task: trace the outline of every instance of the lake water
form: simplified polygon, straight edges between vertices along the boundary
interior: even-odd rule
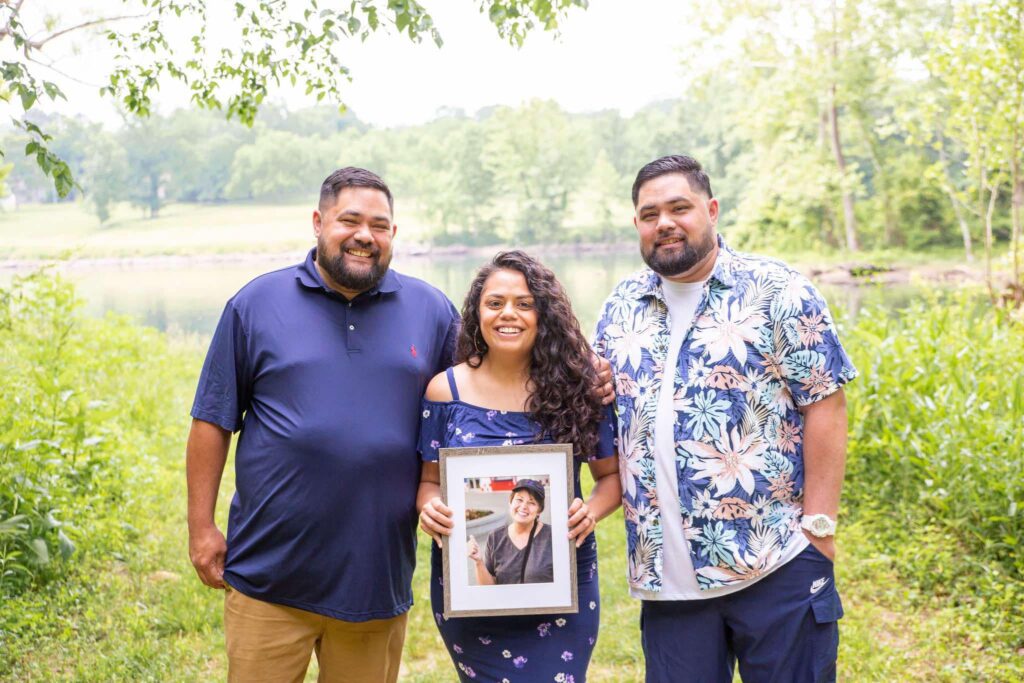
[[[197,334],[203,338],[211,335],[226,301],[246,283],[260,274],[296,263],[304,254],[293,254],[223,262],[151,261],[138,264],[125,263],[67,269],[66,276],[77,284],[80,295],[86,300],[86,312],[97,315],[112,311],[130,315],[140,323],[167,331]],[[572,297],[575,310],[586,334],[593,330],[601,304],[617,282],[643,265],[638,253],[623,252],[613,253],[541,254],[543,262],[553,269]],[[459,308],[475,271],[487,259],[478,255],[442,256],[420,256],[396,255],[391,266],[400,272],[421,278],[441,288]],[[923,287],[906,285],[868,285],[853,286],[821,286],[835,312],[855,315],[865,306],[901,307],[922,294]],[[12,275],[8,272],[0,275],[0,283],[6,283]]]

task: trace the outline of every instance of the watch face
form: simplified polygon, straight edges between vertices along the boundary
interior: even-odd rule
[[[813,520],[812,525],[812,531],[818,534],[827,534],[830,529],[829,520],[823,517],[818,517]]]

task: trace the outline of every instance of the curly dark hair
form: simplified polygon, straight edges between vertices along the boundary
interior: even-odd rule
[[[591,351],[572,309],[569,298],[552,271],[521,250],[501,251],[487,264],[479,270],[470,287],[462,307],[462,324],[457,347],[457,360],[478,368],[489,350],[481,332],[479,309],[484,285],[489,276],[499,270],[513,270],[522,274],[535,301],[538,327],[530,365],[530,385],[532,389],[527,408],[532,419],[540,425],[539,437],[548,436],[558,443],[572,443],[578,456],[590,456],[597,450],[597,426],[602,414],[601,400],[594,393],[597,376],[591,360]]]

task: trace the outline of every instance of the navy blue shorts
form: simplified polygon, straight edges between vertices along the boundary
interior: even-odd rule
[[[835,681],[839,637],[837,620],[844,614],[836,587],[833,563],[811,545],[792,560],[752,586],[725,596],[703,600],[677,601],[643,601],[641,615],[642,643],[646,661],[646,683],[732,683],[734,663],[738,662],[743,683],[794,683]]]

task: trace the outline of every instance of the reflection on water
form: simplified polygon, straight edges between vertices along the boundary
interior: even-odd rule
[[[178,267],[155,267],[147,269],[104,269],[70,270],[68,275],[77,285],[89,313],[99,315],[111,311],[130,315],[143,324],[161,329],[193,333],[206,337],[211,335],[226,301],[251,279],[263,273],[294,264],[302,255],[291,255],[275,260],[268,258],[232,263],[201,263]],[[554,270],[572,297],[575,310],[586,334],[593,330],[603,300],[618,281],[643,265],[638,253],[620,253],[606,254],[588,253],[543,255],[543,262]],[[478,256],[396,257],[392,265],[398,271],[421,278],[442,289],[459,308],[475,270],[487,259]],[[912,285],[863,285],[859,286],[821,286],[822,290],[837,315],[855,316],[865,307],[901,308],[924,293],[924,287]]]

